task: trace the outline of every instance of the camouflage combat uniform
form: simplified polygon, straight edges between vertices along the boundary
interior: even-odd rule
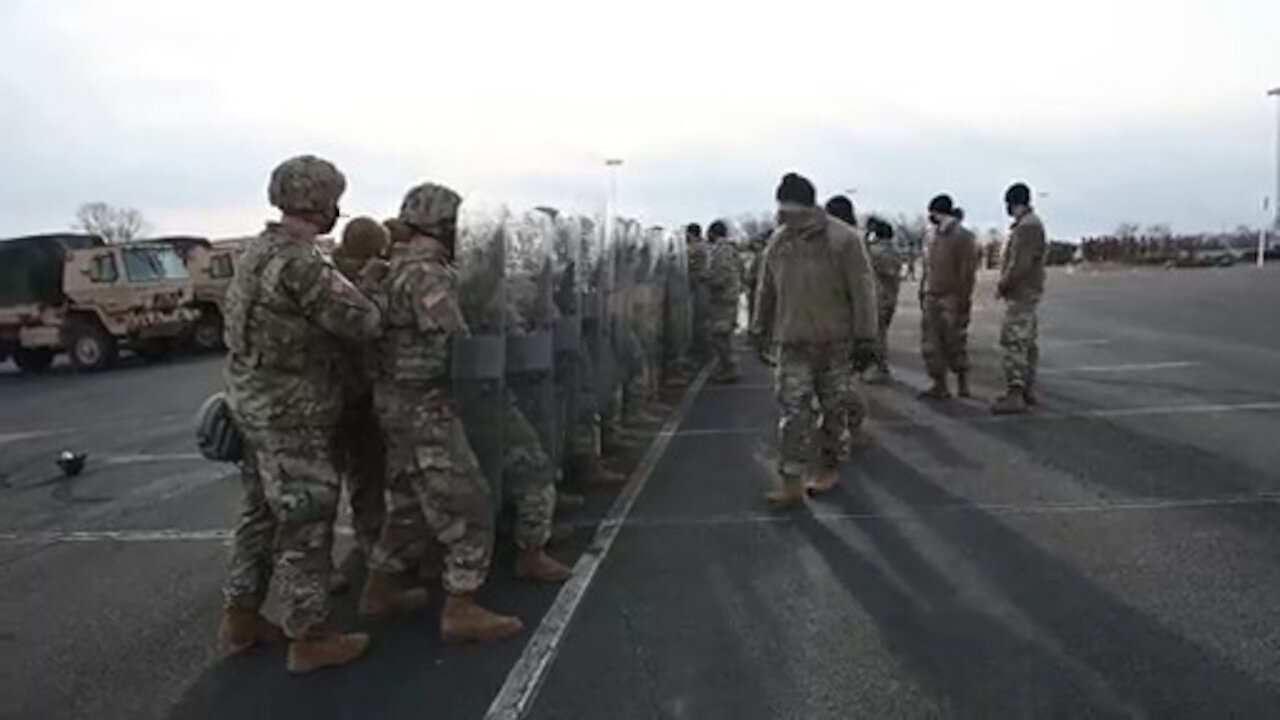
[[[710,299],[707,281],[710,261],[709,244],[702,237],[690,241],[687,248],[688,258],[688,278],[692,299],[693,313],[692,356],[700,363],[706,360],[710,352]]]
[[[900,284],[901,258],[891,239],[869,240],[867,247],[876,276],[878,320],[877,365],[882,369],[887,369],[888,350],[887,345],[888,331],[895,313],[898,299]]]
[[[1028,211],[1014,222],[1011,228],[1007,251],[1004,255],[998,289],[1000,296],[1006,300],[1006,310],[1001,329],[1000,342],[1003,349],[1003,368],[1009,390],[1030,391],[1034,384],[1039,355],[1037,309],[1044,290],[1045,275],[1046,237],[1043,224],[1034,212]]]
[[[241,489],[240,510],[232,540],[232,549],[223,590],[225,607],[257,611],[268,592],[272,574],[274,540],[277,526],[276,517],[267,501],[258,469],[256,455],[246,447],[245,456],[237,465]]]
[[[968,372],[967,336],[978,261],[977,245],[974,235],[957,221],[953,221],[944,229],[939,229],[926,249],[922,270],[920,297],[922,312],[921,349],[928,373],[933,379],[945,378],[948,370],[961,375]]]
[[[346,349],[340,357],[340,376],[343,382],[343,411],[335,439],[335,458],[350,500],[353,527],[357,544],[366,559],[370,557],[382,529],[385,517],[385,448],[373,405],[373,345]],[[363,291],[369,291],[368,283],[362,276],[366,263],[335,255],[334,264],[349,280]],[[381,259],[368,262],[384,263]]]
[[[707,289],[707,328],[709,332],[710,344],[717,366],[716,371],[717,376],[723,378],[737,375],[737,365],[732,344],[732,339],[737,323],[741,290],[741,267],[736,248],[724,238],[710,242],[705,285]]]
[[[370,570],[391,575],[405,570],[420,559],[427,538],[422,537],[419,508],[436,540],[447,549],[442,583],[449,594],[472,594],[486,581],[494,539],[493,510],[489,487],[457,416],[452,390],[450,343],[454,335],[469,332],[457,303],[455,270],[447,263],[443,246],[428,247],[395,246],[385,287],[386,308],[385,329],[379,345],[379,365],[373,400],[384,433],[387,450],[387,520],[370,562]],[[460,198],[440,186],[425,186],[405,200],[424,205],[414,212],[443,219],[455,216]]]
[[[227,293],[225,338],[230,352],[226,372],[229,404],[249,447],[253,448],[264,495],[276,519],[275,574],[281,588],[284,632],[292,639],[307,639],[319,632],[328,615],[333,527],[341,484],[334,467],[331,443],[342,413],[341,386],[334,359],[342,350],[341,342],[365,343],[379,334],[380,311],[319,253],[312,238],[273,223],[246,247]],[[273,204],[288,212],[335,211],[346,182],[333,166],[312,156],[293,159],[276,170],[269,190]]]
[[[520,550],[542,549],[550,538],[556,501],[555,472],[534,428],[519,409],[513,396],[508,390],[504,419],[503,477],[505,490],[515,507],[516,515],[513,539]]]
[[[815,458],[812,443],[816,420],[813,407],[815,396],[822,410],[816,459],[826,468],[836,467],[848,454],[848,445],[840,441],[859,405],[853,367],[854,346],[872,345],[876,336],[876,305],[874,277],[865,246],[854,230],[817,208],[795,209],[775,234],[764,254],[752,332],[754,338],[769,337],[777,348],[775,391],[781,412],[779,427],[779,474],[784,478],[798,478],[810,468]]]

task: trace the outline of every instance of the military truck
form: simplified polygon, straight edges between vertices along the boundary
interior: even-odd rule
[[[165,356],[176,340],[191,332],[199,315],[193,304],[191,281],[178,253],[170,245],[142,242],[109,245],[97,236],[70,234],[48,234],[0,241],[0,362],[11,357],[23,372],[41,372],[49,367],[58,353],[66,352],[74,368],[91,372],[112,366],[123,348],[150,360]]]
[[[192,340],[198,348],[208,351],[223,349],[223,308],[226,291],[234,274],[235,260],[248,238],[235,238],[213,241],[207,238],[190,236],[157,237],[153,242],[172,246],[181,256],[191,281],[194,303],[201,314],[192,331]]]

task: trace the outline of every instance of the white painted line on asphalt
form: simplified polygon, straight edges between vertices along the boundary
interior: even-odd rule
[[[11,433],[0,433],[0,445],[29,439],[54,435],[59,433],[59,431],[44,430],[44,431],[13,432]]]
[[[1171,362],[1139,363],[1108,365],[1098,365],[1054,368],[1041,368],[1038,373],[1048,375],[1087,373],[1140,372],[1161,370],[1180,369],[1198,366],[1199,363],[1188,361],[1172,361]]]
[[[668,419],[599,526],[590,544],[574,566],[573,575],[562,587],[492,702],[485,716],[486,720],[518,720],[530,709],[557,654],[570,622],[638,497],[647,484],[659,460],[710,374],[711,366],[707,365],[691,383],[674,414]]]
[[[66,531],[16,532],[0,532],[0,542],[9,542],[26,545],[33,544],[63,544],[108,542],[127,543],[190,542],[230,542],[234,530],[226,529],[188,530],[174,529],[130,530],[117,530]],[[348,526],[336,526],[335,533],[339,535],[350,536],[355,532]]]
[[[110,456],[99,460],[104,465],[120,465],[146,463],[181,462],[192,461],[207,461],[200,453],[180,453],[178,454],[141,454]],[[90,461],[94,460],[90,456]]]
[[[978,512],[994,515],[1100,514],[1107,513],[1168,511],[1172,510],[1278,504],[1280,500],[1280,492],[1262,492],[1249,495],[1159,500],[1144,500],[1086,503],[1079,502],[1016,504],[992,503],[957,503],[941,505],[903,505],[912,512],[877,512],[855,513],[826,512],[815,508],[823,503],[821,496],[810,501],[813,519],[823,522],[838,522],[854,520],[905,520],[915,516],[948,513],[967,513]],[[723,514],[713,515],[661,518],[629,518],[625,524],[631,529],[660,529],[664,528],[765,525],[792,522],[794,518],[784,514]]]
[[[1280,402],[1255,402],[1253,403],[1180,405],[1166,406],[1147,406],[1128,408],[1106,408],[1072,412],[1056,412],[1034,411],[1024,415],[1006,416],[939,417],[928,420],[877,421],[870,417],[865,423],[872,428],[901,428],[997,423],[1019,423],[1098,418],[1222,414],[1242,412],[1271,412],[1280,411]],[[675,435],[682,438],[691,437],[733,435],[748,435],[777,432],[774,426],[757,427],[688,429],[679,431]]]

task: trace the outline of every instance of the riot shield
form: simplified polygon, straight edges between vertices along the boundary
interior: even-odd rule
[[[579,219],[556,214],[554,218],[555,230],[552,245],[552,270],[553,298],[557,317],[553,330],[554,367],[556,404],[556,419],[560,452],[558,467],[563,468],[565,459],[573,453],[580,415],[579,387],[584,370],[582,359],[582,306],[583,300],[579,278],[581,263],[580,258],[583,226]]]
[[[682,229],[676,229],[667,235],[667,265],[665,301],[663,314],[665,347],[664,363],[670,376],[683,376],[686,372],[692,334],[692,300],[690,292],[685,234]]]
[[[641,292],[638,280],[639,257],[642,237],[638,222],[629,219],[621,220],[619,242],[615,251],[617,286],[616,298],[615,347],[622,376],[621,412],[624,417],[629,416],[639,410],[645,399],[645,361],[644,352],[636,332]]]
[[[656,397],[660,385],[662,373],[662,300],[665,289],[663,283],[664,266],[663,259],[663,229],[657,226],[646,229],[641,249],[637,274],[642,291],[636,328],[646,356],[650,397]]]
[[[526,423],[533,429],[537,442],[553,469],[559,466],[561,444],[557,428],[557,415],[554,379],[554,352],[553,337],[557,314],[553,297],[552,247],[555,231],[555,221],[547,212],[533,211],[523,215],[515,221],[507,252],[506,281],[508,297],[506,325],[506,379],[508,394]],[[517,434],[508,426],[505,439],[509,443],[530,443],[525,427]],[[534,448],[520,448],[523,458],[534,455]]]
[[[455,338],[452,347],[452,359],[455,397],[459,415],[476,456],[493,492],[495,510],[501,507],[504,448],[504,417],[506,406],[504,374],[506,359],[505,325],[507,300],[505,279],[507,247],[512,224],[505,209],[471,211],[465,207],[458,235],[456,262],[459,274],[458,296],[461,308],[470,331],[469,336]]]

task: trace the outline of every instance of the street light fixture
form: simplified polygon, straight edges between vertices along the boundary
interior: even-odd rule
[[[616,214],[617,198],[617,176],[618,170],[623,164],[623,160],[618,158],[610,158],[605,160],[605,165],[608,169],[610,177],[610,185],[609,196],[606,205],[606,212],[604,232],[606,243],[612,236],[613,226]]]
[[[1280,87],[1274,87],[1267,92],[1267,96],[1277,98],[1276,156],[1276,184],[1271,204],[1274,212],[1272,230],[1274,232],[1280,232]],[[1265,231],[1260,233],[1257,264],[1260,268],[1264,266],[1265,246]]]

